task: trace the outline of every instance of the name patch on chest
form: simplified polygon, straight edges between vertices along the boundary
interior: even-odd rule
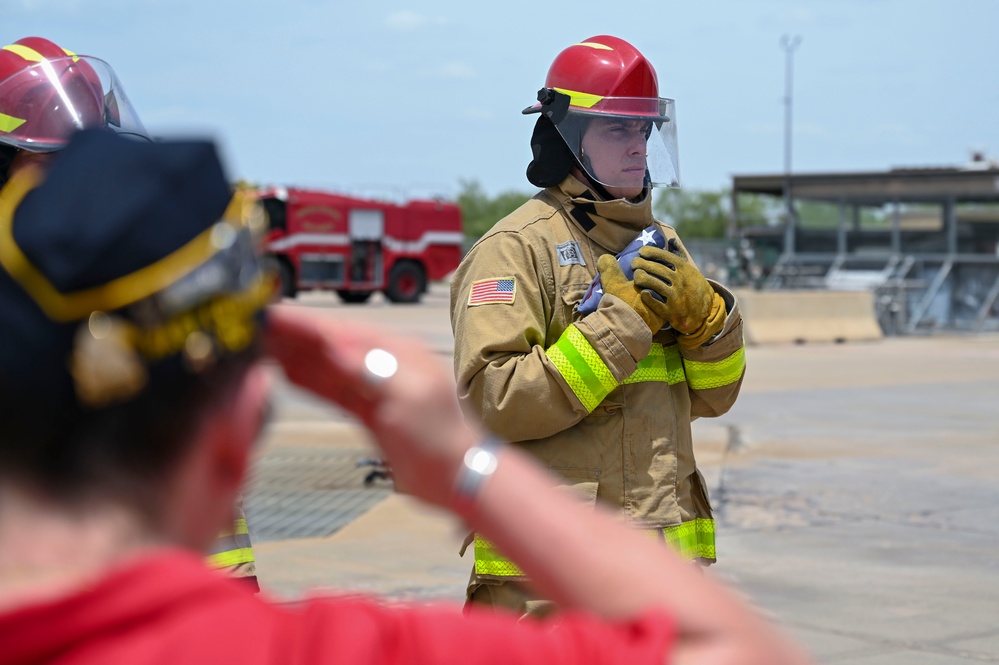
[[[469,293],[467,305],[472,306],[490,304],[513,304],[516,297],[516,278],[512,276],[479,280],[472,283]]]
[[[564,266],[575,264],[585,266],[586,264],[582,254],[581,248],[578,241],[570,240],[556,245],[555,248],[557,253],[559,265]]]

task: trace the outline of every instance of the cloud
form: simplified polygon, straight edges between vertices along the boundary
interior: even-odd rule
[[[424,16],[411,11],[404,10],[390,14],[385,21],[389,28],[401,31],[407,31],[419,29],[428,23],[428,19]]]

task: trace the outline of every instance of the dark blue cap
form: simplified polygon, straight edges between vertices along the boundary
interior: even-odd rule
[[[92,407],[128,400],[165,369],[196,372],[222,354],[241,350],[251,343],[270,288],[259,269],[252,234],[257,209],[250,200],[233,195],[213,143],[206,141],[136,142],[101,130],[80,131],[54,158],[46,176],[30,170],[16,173],[0,192],[0,311],[5,319],[0,327],[0,392],[34,399],[47,395],[55,405],[72,399]]]

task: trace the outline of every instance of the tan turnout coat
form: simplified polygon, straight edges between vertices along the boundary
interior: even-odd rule
[[[451,317],[455,340],[454,362],[460,401],[495,433],[531,453],[589,502],[599,501],[618,510],[636,527],[658,529],[712,516],[706,486],[695,464],[690,423],[696,418],[717,416],[729,410],[739,393],[744,367],[742,319],[733,295],[712,281],[729,306],[724,328],[709,345],[681,354],[670,329],[652,335],[639,315],[621,299],[604,294],[598,309],[583,318],[575,309],[595,276],[598,256],[618,253],[654,220],[648,195],[642,203],[595,201],[581,183],[570,175],[558,186],[545,189],[501,221],[473,246],[451,281]],[[593,349],[587,357],[605,367],[618,385],[590,411],[564,372],[550,356],[550,349],[573,324]],[[656,341],[685,369],[688,380],[626,383]],[[473,283],[511,277],[516,288],[511,302],[469,303]],[[692,369],[717,367],[728,368],[730,382],[716,387],[691,387]],[[656,222],[667,239],[677,235],[671,227]]]

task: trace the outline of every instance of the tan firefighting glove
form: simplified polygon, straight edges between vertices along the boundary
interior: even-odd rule
[[[636,287],[635,283],[626,277],[615,256],[608,254],[604,254],[598,260],[597,267],[601,282],[601,287],[604,293],[614,295],[622,300],[635,310],[648,326],[653,334],[659,331],[663,326],[666,320],[665,315],[661,313],[664,304],[654,299],[652,304],[648,304],[643,300],[641,291]]]
[[[682,347],[689,349],[698,347],[707,342],[723,328],[726,310],[723,298],[717,294],[703,275],[688,259],[685,250],[677,240],[671,239],[668,244],[669,250],[650,245],[640,248],[638,257],[632,261],[635,286],[642,290],[642,300],[649,308],[657,305],[657,309],[678,333],[677,340]]]

